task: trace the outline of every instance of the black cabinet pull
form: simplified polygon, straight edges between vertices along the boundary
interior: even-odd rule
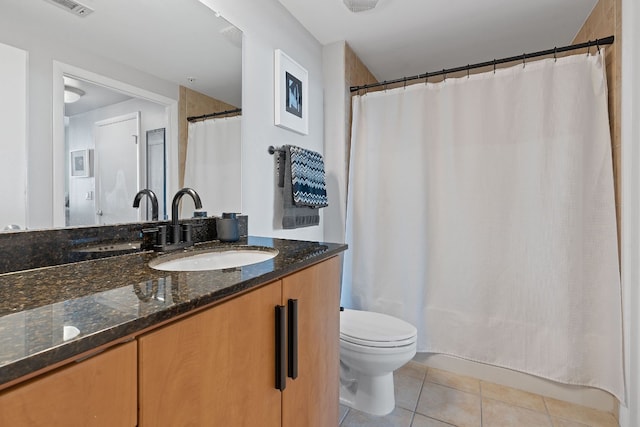
[[[289,318],[288,327],[288,376],[293,379],[296,379],[298,375],[298,299],[288,299],[288,314]]]
[[[285,390],[286,384],[286,359],[285,361],[286,345],[285,339],[286,333],[286,318],[285,306],[275,306],[275,388],[281,391]]]

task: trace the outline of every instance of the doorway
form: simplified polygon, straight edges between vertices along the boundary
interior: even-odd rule
[[[132,95],[104,85],[91,82],[71,75],[63,74],[66,90],[73,89],[81,94],[77,102],[64,104],[65,126],[64,132],[65,172],[64,202],[65,210],[64,226],[101,225],[151,220],[151,212],[144,199],[140,209],[132,208],[133,197],[141,189],[150,187],[148,176],[148,131],[169,128],[169,106]],[[162,173],[162,182],[158,180],[158,169],[154,163],[153,183],[160,207],[160,218],[166,218],[167,173]],[[74,175],[70,165],[72,154],[79,150],[87,152],[88,173]],[[165,151],[160,168],[165,168]],[[163,143],[162,150],[168,149]],[[159,153],[153,153],[156,159]]]

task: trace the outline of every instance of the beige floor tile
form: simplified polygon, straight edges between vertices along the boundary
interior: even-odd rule
[[[588,427],[586,424],[580,423],[576,421],[566,420],[558,418],[552,418],[552,423],[553,427]]]
[[[552,417],[579,422],[592,427],[617,427],[618,424],[613,415],[609,413],[554,399],[546,397],[544,399],[549,413]]]
[[[421,379],[394,373],[394,386],[396,405],[398,407],[414,411],[416,407],[422,386],[423,382]]]
[[[427,373],[425,381],[447,386],[462,391],[474,393],[480,393],[480,380],[470,377],[459,375],[445,371],[439,370],[434,368],[430,368]]]
[[[482,427],[489,427],[523,426],[532,427],[552,427],[551,421],[548,415],[545,413],[535,411],[521,407],[512,405],[492,399],[482,397]]]
[[[344,421],[342,422],[341,427],[410,427],[413,414],[412,412],[401,408],[397,408],[390,414],[382,417],[371,415],[352,409],[351,408]]]
[[[454,425],[436,420],[432,418],[426,417],[420,414],[415,414],[411,427],[450,427]]]
[[[425,382],[418,403],[416,411],[423,415],[461,427],[477,427],[481,425],[481,408],[479,395],[458,390],[430,382]]]
[[[395,373],[411,377],[421,379],[419,380],[424,380],[428,367],[420,363],[413,361],[409,361],[408,363],[402,366],[402,367],[395,371]]]
[[[546,408],[542,396],[505,386],[483,381],[480,381],[482,397],[492,399],[537,411],[546,413]]]
[[[348,407],[343,405],[339,405],[339,420],[338,425],[340,425],[345,418],[349,410],[349,408]]]

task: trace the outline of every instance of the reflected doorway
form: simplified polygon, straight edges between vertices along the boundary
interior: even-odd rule
[[[151,210],[144,199],[139,210],[132,207],[134,195],[142,188],[150,188],[152,178],[154,190],[158,198],[160,219],[166,218],[166,143],[159,146],[156,140],[156,134],[147,132],[167,128],[169,114],[165,105],[133,96],[108,87],[64,74],[65,93],[70,92],[75,94],[76,102],[65,102],[64,107],[66,172],[65,177],[65,226],[98,225],[151,220]],[[86,152],[87,173],[78,174],[73,168],[72,153]],[[148,136],[155,137],[149,145]],[[158,150],[164,151],[160,157]]]

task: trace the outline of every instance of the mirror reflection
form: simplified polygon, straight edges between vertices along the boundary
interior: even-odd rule
[[[240,133],[224,131],[218,138],[202,137],[196,127],[204,127],[203,123],[240,122],[239,112],[218,114],[241,108],[241,31],[196,0],[139,1],[113,0],[83,0],[77,5],[85,11],[79,17],[68,0],[61,5],[54,0],[6,0],[0,18],[0,77],[4,96],[0,100],[0,125],[4,130],[0,139],[0,182],[11,183],[0,187],[3,206],[0,210],[0,228],[42,228],[51,226],[109,224],[151,219],[151,209],[144,198],[138,210],[132,206],[135,193],[144,188],[152,189],[159,199],[159,219],[165,219],[172,194],[186,183],[208,188],[197,188],[200,194],[210,192],[209,200],[202,200],[209,215],[219,215],[223,211],[240,211]],[[226,191],[234,183],[229,196],[218,196],[215,183],[222,180]],[[207,158],[227,158],[211,168]],[[211,116],[190,122],[186,117]],[[183,207],[184,216],[190,216],[191,207]]]

